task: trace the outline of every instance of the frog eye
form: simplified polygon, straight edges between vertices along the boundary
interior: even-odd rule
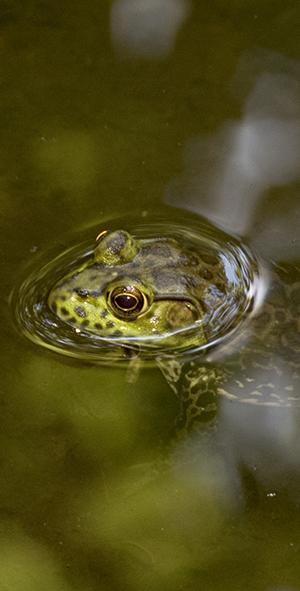
[[[149,304],[147,299],[142,292],[133,286],[118,286],[108,296],[108,302],[113,312],[121,317],[134,319],[135,318],[147,310]]]
[[[140,248],[139,242],[135,239],[126,231],[122,230],[111,232],[105,230],[99,234],[96,239],[96,246],[94,252],[94,262],[111,266],[118,265],[122,265],[133,260]]]

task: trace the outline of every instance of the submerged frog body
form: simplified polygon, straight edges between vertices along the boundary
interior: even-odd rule
[[[172,238],[135,239],[124,230],[110,233],[104,232],[98,237],[93,257],[72,275],[63,279],[51,292],[49,298],[49,306],[61,319],[75,327],[79,331],[93,332],[103,337],[130,343],[141,343],[145,346],[155,348],[162,343],[176,347],[202,346],[214,334],[216,323],[220,332],[233,324],[241,313],[251,307],[251,302],[240,278],[229,278],[225,259],[215,249],[206,247],[198,248],[189,244],[183,244]]]
[[[300,374],[299,370],[300,340],[299,306],[300,290],[299,277],[292,281],[287,274],[281,279],[274,270],[268,294],[261,311],[257,315],[255,284],[259,275],[255,261],[250,257],[247,271],[242,248],[236,253],[241,260],[234,270],[221,248],[205,244],[195,245],[184,239],[161,237],[136,239],[124,231],[100,233],[92,257],[74,272],[60,280],[50,293],[48,303],[53,312],[79,333],[93,333],[107,341],[123,346],[138,345],[141,352],[154,351],[155,358],[168,383],[181,401],[181,419],[185,427],[196,421],[215,420],[219,395],[253,404],[277,406],[300,406]],[[245,317],[251,319],[250,338],[239,340]],[[223,335],[231,335],[231,340],[222,340]],[[195,353],[193,357],[185,355],[185,351]]]

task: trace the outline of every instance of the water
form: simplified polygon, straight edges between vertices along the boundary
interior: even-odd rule
[[[99,367],[66,357],[30,342],[16,330],[7,297],[30,269],[43,267],[45,254],[51,248],[57,255],[76,243],[78,233],[131,211],[158,210],[164,203],[205,216],[228,231],[242,235],[260,256],[275,262],[293,279],[299,275],[299,8],[294,3],[218,2],[206,6],[195,2],[163,2],[165,18],[156,2],[144,3],[136,24],[137,5],[118,2],[76,4],[32,1],[0,4],[1,50],[1,253],[2,284],[1,457],[1,547],[0,582],[4,589],[134,589],[242,589],[265,591],[299,590],[299,430],[297,409],[260,407],[220,400],[218,430],[176,439],[173,428],[180,405],[157,368],[144,368],[135,383],[126,382],[124,369]],[[142,13],[151,10],[153,16],[144,20]],[[173,25],[165,32],[164,18]],[[119,22],[129,23],[125,34]],[[129,20],[120,17],[124,8]]]

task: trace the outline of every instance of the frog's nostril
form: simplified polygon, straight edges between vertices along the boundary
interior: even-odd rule
[[[86,310],[82,307],[80,306],[76,306],[74,310],[76,314],[82,318],[86,318],[87,314]]]

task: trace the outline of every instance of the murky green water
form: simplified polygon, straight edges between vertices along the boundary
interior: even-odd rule
[[[0,48],[1,56],[0,145],[1,157],[0,202],[2,291],[2,323],[0,509],[0,588],[11,591],[44,590],[197,590],[297,591],[300,587],[299,547],[300,449],[299,412],[294,408],[265,408],[221,400],[218,430],[176,439],[173,429],[180,405],[157,368],[144,368],[135,383],[128,383],[124,369],[99,367],[66,358],[35,345],[16,332],[7,298],[26,270],[40,265],[47,249],[65,250],[73,233],[98,223],[100,232],[106,219],[133,211],[156,210],[166,203],[204,216],[228,230],[246,237],[261,256],[277,262],[293,276],[299,274],[300,85],[299,8],[296,2],[217,1],[213,3],[155,0],[71,3],[28,1],[0,2]]]

